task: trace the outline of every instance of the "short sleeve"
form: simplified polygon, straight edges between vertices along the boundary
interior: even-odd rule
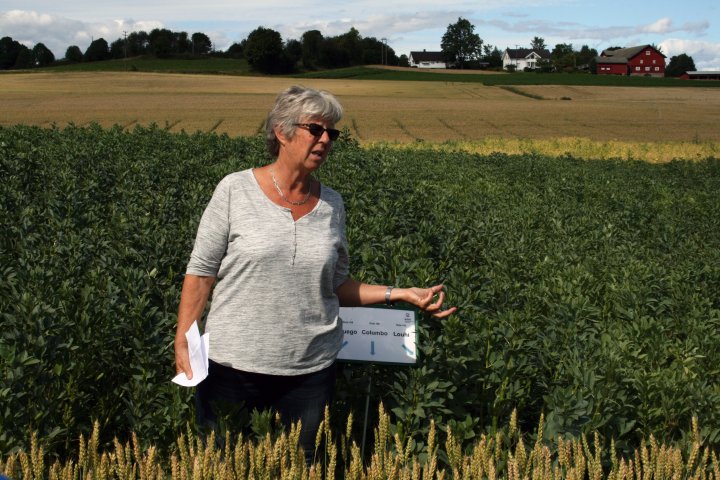
[[[228,179],[226,176],[217,186],[201,218],[198,228],[193,250],[186,270],[186,274],[202,276],[217,276],[222,261],[226,253],[228,244],[229,220],[230,192]]]

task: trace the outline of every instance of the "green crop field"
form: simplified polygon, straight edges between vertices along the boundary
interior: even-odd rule
[[[345,432],[325,450],[345,478],[454,478],[663,480],[690,478],[720,480],[717,449],[720,445],[720,196],[720,132],[715,125],[720,97],[712,84],[690,84],[669,79],[610,78],[582,75],[490,74],[349,69],[290,78],[246,76],[246,63],[228,60],[161,62],[137,59],[105,63],[101,72],[90,64],[0,75],[0,227],[0,379],[0,473],[15,479],[75,480],[117,478],[322,478],[323,472],[298,466],[291,439],[272,431],[270,416],[242,416],[227,425],[232,429],[250,425],[258,444],[237,443],[236,450],[212,451],[192,436],[193,394],[168,382],[174,373],[172,345],[180,284],[199,218],[218,180],[228,173],[268,162],[258,130],[277,91],[297,82],[337,93],[346,109],[342,137],[317,177],[344,195],[354,276],[360,280],[404,285],[443,282],[459,312],[448,321],[421,320],[421,360],[417,368],[342,366],[332,413],[332,429]],[[362,436],[359,419],[369,378],[373,379],[372,402],[389,412],[370,414],[377,426],[372,452],[363,459],[352,443]],[[353,411],[355,422],[346,430],[344,421]]]
[[[715,448],[720,444],[720,299],[720,162],[716,159],[649,164],[644,162],[533,155],[478,155],[454,149],[362,147],[346,134],[317,177],[343,194],[347,209],[352,275],[364,281],[405,285],[444,282],[450,303],[460,311],[448,321],[421,320],[421,364],[416,368],[374,367],[373,403],[382,399],[391,415],[390,430],[413,456],[423,454],[433,418],[443,444],[448,426],[464,452],[485,432],[495,432],[517,408],[520,430],[531,433],[544,413],[544,438],[555,443],[565,436],[597,433],[603,443],[628,453],[652,438],[662,442],[700,441]],[[0,223],[0,309],[3,327],[0,331],[0,454],[27,447],[28,431],[37,431],[46,451],[64,455],[76,450],[79,433],[89,436],[94,419],[100,423],[99,445],[110,446],[115,435],[124,443],[133,431],[145,442],[167,449],[192,418],[191,393],[168,382],[174,373],[172,343],[180,285],[200,215],[217,182],[227,173],[267,162],[261,138],[200,133],[173,133],[157,127],[48,129],[0,126]],[[361,410],[369,369],[344,366],[333,412],[336,419]],[[697,434],[689,433],[693,416],[698,418]]]

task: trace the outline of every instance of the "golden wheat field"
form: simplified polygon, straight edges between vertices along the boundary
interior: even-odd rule
[[[173,131],[212,131],[234,135],[251,135],[257,133],[276,94],[294,82],[329,90],[338,96],[346,109],[345,117],[339,127],[346,127],[362,143],[388,142],[401,144],[453,142],[465,149],[560,154],[573,152],[574,147],[597,152],[603,156],[633,156],[627,152],[654,153],[649,160],[662,161],[674,158],[697,158],[718,155],[720,141],[717,114],[720,109],[720,90],[711,88],[670,88],[563,86],[523,86],[510,89],[473,83],[334,80],[115,72],[101,73],[41,73],[0,75],[0,125],[27,124],[43,126],[98,123],[104,126],[118,124],[126,128],[154,122]]]

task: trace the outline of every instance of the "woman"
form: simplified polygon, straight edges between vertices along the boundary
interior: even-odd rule
[[[279,412],[284,423],[302,420],[301,443],[309,460],[325,404],[330,402],[335,382],[334,362],[342,340],[342,325],[338,316],[339,306],[357,306],[404,301],[443,319],[456,309],[441,310],[444,297],[441,284],[428,288],[401,288],[364,284],[348,277],[348,250],[345,235],[345,213],[341,195],[311,177],[324,162],[340,132],[333,128],[343,114],[337,98],[326,92],[294,86],[279,95],[265,123],[267,146],[275,161],[269,165],[230,174],[219,183],[203,215],[182,288],[175,345],[176,370],[192,378],[185,332],[202,315],[212,289],[213,297],[205,328],[211,339],[209,375],[197,388],[198,422],[214,429],[218,413],[213,410],[213,401],[243,405],[249,410],[271,408]]]

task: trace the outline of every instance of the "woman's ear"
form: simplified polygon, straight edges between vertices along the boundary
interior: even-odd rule
[[[287,142],[288,138],[277,125],[273,129],[273,130],[280,145],[284,146]]]

